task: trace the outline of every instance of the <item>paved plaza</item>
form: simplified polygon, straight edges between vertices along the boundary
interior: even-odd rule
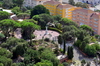
[[[57,40],[57,38],[60,34],[58,32],[50,30],[49,29],[46,35],[45,33],[47,32],[44,30],[35,30],[34,35],[36,36],[35,39],[38,40],[44,38],[42,37],[47,38],[49,38],[51,40]]]

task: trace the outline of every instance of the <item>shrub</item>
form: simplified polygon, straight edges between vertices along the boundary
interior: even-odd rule
[[[62,31],[56,28],[50,27],[47,29],[51,30],[56,31],[60,33],[62,33]]]
[[[59,50],[62,54],[63,53],[63,49],[60,48]]]
[[[80,39],[79,41],[78,39],[74,44],[75,47],[76,45],[79,49],[81,43]]]
[[[65,62],[62,64],[65,66],[69,66],[69,63]]]
[[[89,55],[90,56],[96,56],[96,53],[97,51],[95,47],[90,45],[86,45],[85,49],[85,53]]]

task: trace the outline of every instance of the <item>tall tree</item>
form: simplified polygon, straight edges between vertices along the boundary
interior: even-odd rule
[[[20,27],[20,24],[16,22],[13,20],[9,19],[5,19],[5,20],[0,21],[0,27],[6,37],[9,37],[10,36],[10,32],[12,32],[12,34],[14,34],[14,30],[19,27]]]
[[[68,52],[67,53],[68,59],[72,59],[73,57],[73,47],[71,46],[68,47]]]
[[[40,29],[41,28],[37,25],[31,22],[29,22],[23,21],[22,23],[21,21],[21,26],[23,30],[23,34],[22,35],[24,39],[30,39],[30,43],[31,42],[33,33],[36,29]],[[25,37],[24,38],[24,36],[25,36]]]
[[[38,5],[34,7],[31,11],[31,16],[30,14],[31,18],[35,15],[38,15],[44,13],[49,14],[49,10],[47,9],[42,5]]]
[[[52,24],[53,20],[53,19],[51,15],[47,14],[39,14],[41,15],[37,15],[33,16],[33,19],[38,21],[38,25],[42,26],[40,27],[45,27],[48,22],[51,22]]]
[[[9,13],[4,11],[0,11],[0,20],[8,19],[10,16],[10,14]]]

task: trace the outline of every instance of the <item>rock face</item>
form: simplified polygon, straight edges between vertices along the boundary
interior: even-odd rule
[[[96,5],[100,4],[100,0],[74,0],[75,3],[80,2],[87,3],[92,5]],[[63,0],[63,2],[67,2],[67,4],[69,0]]]

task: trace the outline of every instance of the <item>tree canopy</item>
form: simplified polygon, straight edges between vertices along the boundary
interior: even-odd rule
[[[49,14],[49,10],[47,9],[42,5],[38,5],[34,7],[31,11],[31,19],[34,15],[38,15],[44,13]]]
[[[38,25],[42,26],[40,27],[45,27],[48,22],[52,22],[51,23],[53,22],[53,17],[51,15],[47,14],[39,14],[41,15],[37,15],[33,16],[33,19],[38,21]]]
[[[12,32],[14,33],[14,30],[19,27],[20,27],[20,24],[17,22],[13,20],[9,19],[5,19],[5,20],[0,21],[0,27],[3,32],[3,34],[7,37],[11,36],[9,35],[11,31]]]
[[[0,11],[0,20],[8,19],[10,16],[10,14],[9,13],[4,11]]]

